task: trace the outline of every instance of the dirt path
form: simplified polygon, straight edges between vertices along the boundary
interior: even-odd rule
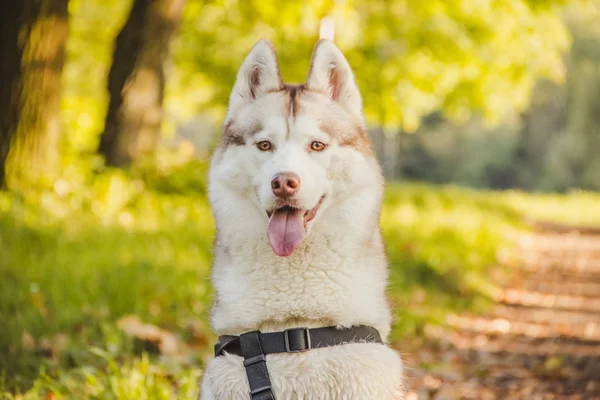
[[[406,355],[412,391],[407,400],[500,399],[570,399],[600,399],[600,231],[571,231],[558,227],[547,227],[539,232],[519,238],[520,256],[519,267],[499,295],[493,310],[484,316],[462,315],[448,317],[450,328],[443,331],[432,329],[427,344],[416,347]]]

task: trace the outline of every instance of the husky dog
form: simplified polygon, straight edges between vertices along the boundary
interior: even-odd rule
[[[283,84],[274,48],[267,40],[261,40],[252,49],[240,69],[231,96],[221,141],[212,161],[209,178],[209,196],[217,227],[212,278],[216,294],[211,320],[214,330],[221,335],[238,335],[250,331],[270,332],[299,327],[348,327],[366,325],[376,328],[385,342],[390,331],[391,312],[385,295],[388,273],[379,222],[384,180],[369,143],[362,113],[362,100],[348,62],[332,41],[320,40],[314,49],[307,81],[301,85]],[[403,364],[397,352],[382,344],[368,343],[351,343],[298,353],[270,354],[265,358],[276,399],[386,400],[402,399],[404,391]],[[226,353],[208,363],[201,387],[201,400],[249,400],[249,385],[241,356]]]

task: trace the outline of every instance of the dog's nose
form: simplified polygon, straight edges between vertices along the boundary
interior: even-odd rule
[[[271,181],[271,185],[274,195],[280,198],[286,198],[294,196],[298,190],[301,182],[299,177],[295,173],[289,172],[283,172],[275,175]]]

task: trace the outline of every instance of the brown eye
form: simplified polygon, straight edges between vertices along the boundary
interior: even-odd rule
[[[271,142],[264,140],[266,141],[261,141],[256,144],[257,148],[261,151],[271,151],[273,148],[273,146]]]
[[[323,143],[318,141],[313,141],[310,146],[310,148],[312,151],[316,151],[318,152],[322,151],[326,148],[326,144]]]

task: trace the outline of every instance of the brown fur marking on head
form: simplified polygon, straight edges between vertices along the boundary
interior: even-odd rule
[[[289,84],[284,84],[282,90],[284,92],[286,100],[286,112],[290,112],[288,116],[295,117],[297,116],[300,110],[300,98],[303,93],[311,90],[304,84],[297,85]]]
[[[357,121],[351,121],[352,127],[350,128],[345,124],[336,124],[335,121],[322,121],[320,125],[320,129],[339,142],[340,146],[351,147],[364,154],[369,156],[373,156],[373,152],[366,130],[363,125],[363,124]]]
[[[235,145],[239,146],[245,144],[247,139],[252,138],[257,132],[262,131],[263,127],[259,120],[247,127],[241,127],[235,124],[234,120],[230,120],[224,127],[223,133],[221,137],[221,142],[220,146],[223,148],[226,148],[231,145]]]

